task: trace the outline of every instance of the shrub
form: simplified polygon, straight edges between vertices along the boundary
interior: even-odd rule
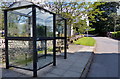
[[[90,34],[95,34],[95,28],[91,28],[88,32]]]
[[[118,31],[116,35],[116,38],[120,38],[120,31]]]
[[[112,36],[112,38],[120,38],[120,31],[116,31],[118,32],[111,32]]]

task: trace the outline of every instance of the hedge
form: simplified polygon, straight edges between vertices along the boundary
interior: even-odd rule
[[[111,35],[112,33],[112,38],[118,38],[119,40],[120,36],[120,31],[116,31],[118,32],[112,32]]]

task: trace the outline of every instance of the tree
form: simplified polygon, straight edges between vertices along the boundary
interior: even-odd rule
[[[3,30],[4,28],[4,18],[3,11],[2,10],[6,8],[8,8],[8,6],[13,2],[1,2],[0,5],[0,30]]]
[[[120,31],[120,15],[117,16],[116,25],[116,31]]]
[[[8,31],[8,35],[11,36],[19,36],[19,34],[20,30],[18,26],[20,26],[18,24],[18,20],[19,16],[15,14],[11,13],[8,13],[7,23]]]
[[[0,10],[0,30],[2,30],[4,25],[3,23],[4,21],[3,17],[3,13],[1,9]]]
[[[45,37],[46,36],[45,33],[46,35],[45,30],[45,26],[43,25],[37,25],[37,30],[36,28],[37,33],[37,37]]]
[[[81,32],[80,30],[76,30],[76,26],[78,29],[82,29],[82,27],[88,27],[90,26],[86,25],[86,22],[89,18],[89,20],[93,22],[97,21],[95,19],[95,15],[92,14],[100,14],[104,11],[100,11],[99,9],[96,9],[96,7],[101,5],[101,4],[100,2],[96,3],[88,2],[48,2],[50,3],[46,3],[45,6],[39,5],[45,8],[46,6],[49,7],[48,9],[53,12],[55,12],[55,13],[60,15],[66,18],[67,18],[68,21],[67,22],[68,27],[71,27],[69,28],[73,27],[76,32]],[[86,18],[82,19],[80,19],[84,16]],[[7,5],[7,3],[4,4]],[[84,20],[85,22],[83,22]]]
[[[106,33],[114,30],[114,23],[115,25],[113,18],[114,17],[109,16],[113,13],[116,13],[117,12],[117,8],[119,3],[117,2],[104,2],[104,4],[97,6],[96,10],[97,9],[101,10],[99,11],[104,11],[101,15],[97,14],[98,15],[95,15],[96,22],[92,22],[91,20],[91,23],[93,23],[92,27],[95,27],[95,32],[99,34],[100,35],[106,35]]]
[[[96,9],[96,7],[102,5],[100,4],[104,4],[99,2],[98,3],[86,2],[53,2],[55,3],[51,2],[53,3],[47,3],[45,7],[48,6],[50,7],[49,10],[58,14],[59,14],[64,17],[67,18],[67,22],[69,23],[67,23],[69,27],[73,27],[76,32],[83,32],[79,30],[84,29],[84,27],[90,27],[86,25],[86,21],[87,21],[89,16],[90,19],[89,20],[93,22],[97,21],[95,19],[95,15],[92,14],[100,14],[104,11],[100,11],[99,9]],[[85,17],[83,20],[81,19],[84,15]]]

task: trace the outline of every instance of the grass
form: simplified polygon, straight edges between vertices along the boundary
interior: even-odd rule
[[[43,51],[38,51],[38,55],[39,54],[43,53]]]
[[[13,62],[15,62],[19,65],[25,65],[31,62],[32,62],[32,58],[27,58],[29,59],[18,59]]]
[[[94,38],[90,37],[85,37],[78,39],[79,40],[72,42],[75,44],[83,45],[88,46],[94,46],[96,42],[96,40]]]
[[[50,52],[54,51],[53,50],[53,47],[49,47],[48,50]]]
[[[21,54],[23,55],[16,56],[14,60],[10,59],[10,62],[13,62],[15,66],[16,65],[22,65],[20,66],[28,64],[32,62],[32,58],[30,57],[28,58],[27,59],[25,54]]]
[[[49,47],[47,50],[48,52],[52,52],[53,51],[53,47]],[[40,54],[44,53],[44,50],[40,50],[42,51],[38,51],[38,54]]]

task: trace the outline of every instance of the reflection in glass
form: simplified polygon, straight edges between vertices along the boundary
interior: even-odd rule
[[[21,10],[22,9],[14,11],[10,11],[8,12],[8,16],[7,20],[8,18],[7,24],[8,22],[7,26],[8,24],[8,35],[6,36],[11,37],[31,37],[32,36],[32,32],[31,29],[32,31],[31,22],[31,16],[26,14],[24,14],[20,12]]]
[[[36,9],[36,25],[37,29],[36,27],[37,33],[37,37],[53,37],[53,15],[49,13],[42,10],[39,10],[37,7]]]
[[[65,52],[64,47],[64,39],[57,39],[56,42],[56,51],[59,55],[59,53],[64,53]]]
[[[8,47],[9,57],[10,65],[20,67],[29,69],[33,69],[32,65],[33,61],[32,59],[33,59],[32,55],[33,49],[32,45],[32,41],[19,41],[9,40],[8,43]]]
[[[65,23],[65,20],[64,20],[59,16],[57,16],[56,19],[56,37],[64,37],[65,35],[64,36],[64,32],[65,28],[64,30],[65,26],[64,27]]]
[[[67,21],[63,18],[56,15],[56,14],[42,8],[36,5],[30,5],[32,3],[22,2],[16,2],[15,4],[11,5],[11,8],[4,11],[5,15],[5,34],[7,34],[5,38],[6,48],[5,47],[6,57],[6,68],[9,67],[15,67],[23,69],[32,70],[35,78],[37,75],[37,70],[38,70],[47,66],[53,63],[54,67],[56,64],[56,52],[60,54],[57,55],[64,53],[64,57],[66,60],[66,53],[65,46],[66,42],[65,29],[65,21]],[[28,5],[26,5],[27,3]],[[7,13],[7,17],[6,15]],[[7,21],[7,25],[6,23]],[[32,8],[29,8],[30,7]]]
[[[49,40],[45,41],[47,40],[43,40],[41,41],[37,41],[37,49],[38,59],[37,57],[38,60],[37,65],[38,69],[52,62],[53,62],[53,40]]]

